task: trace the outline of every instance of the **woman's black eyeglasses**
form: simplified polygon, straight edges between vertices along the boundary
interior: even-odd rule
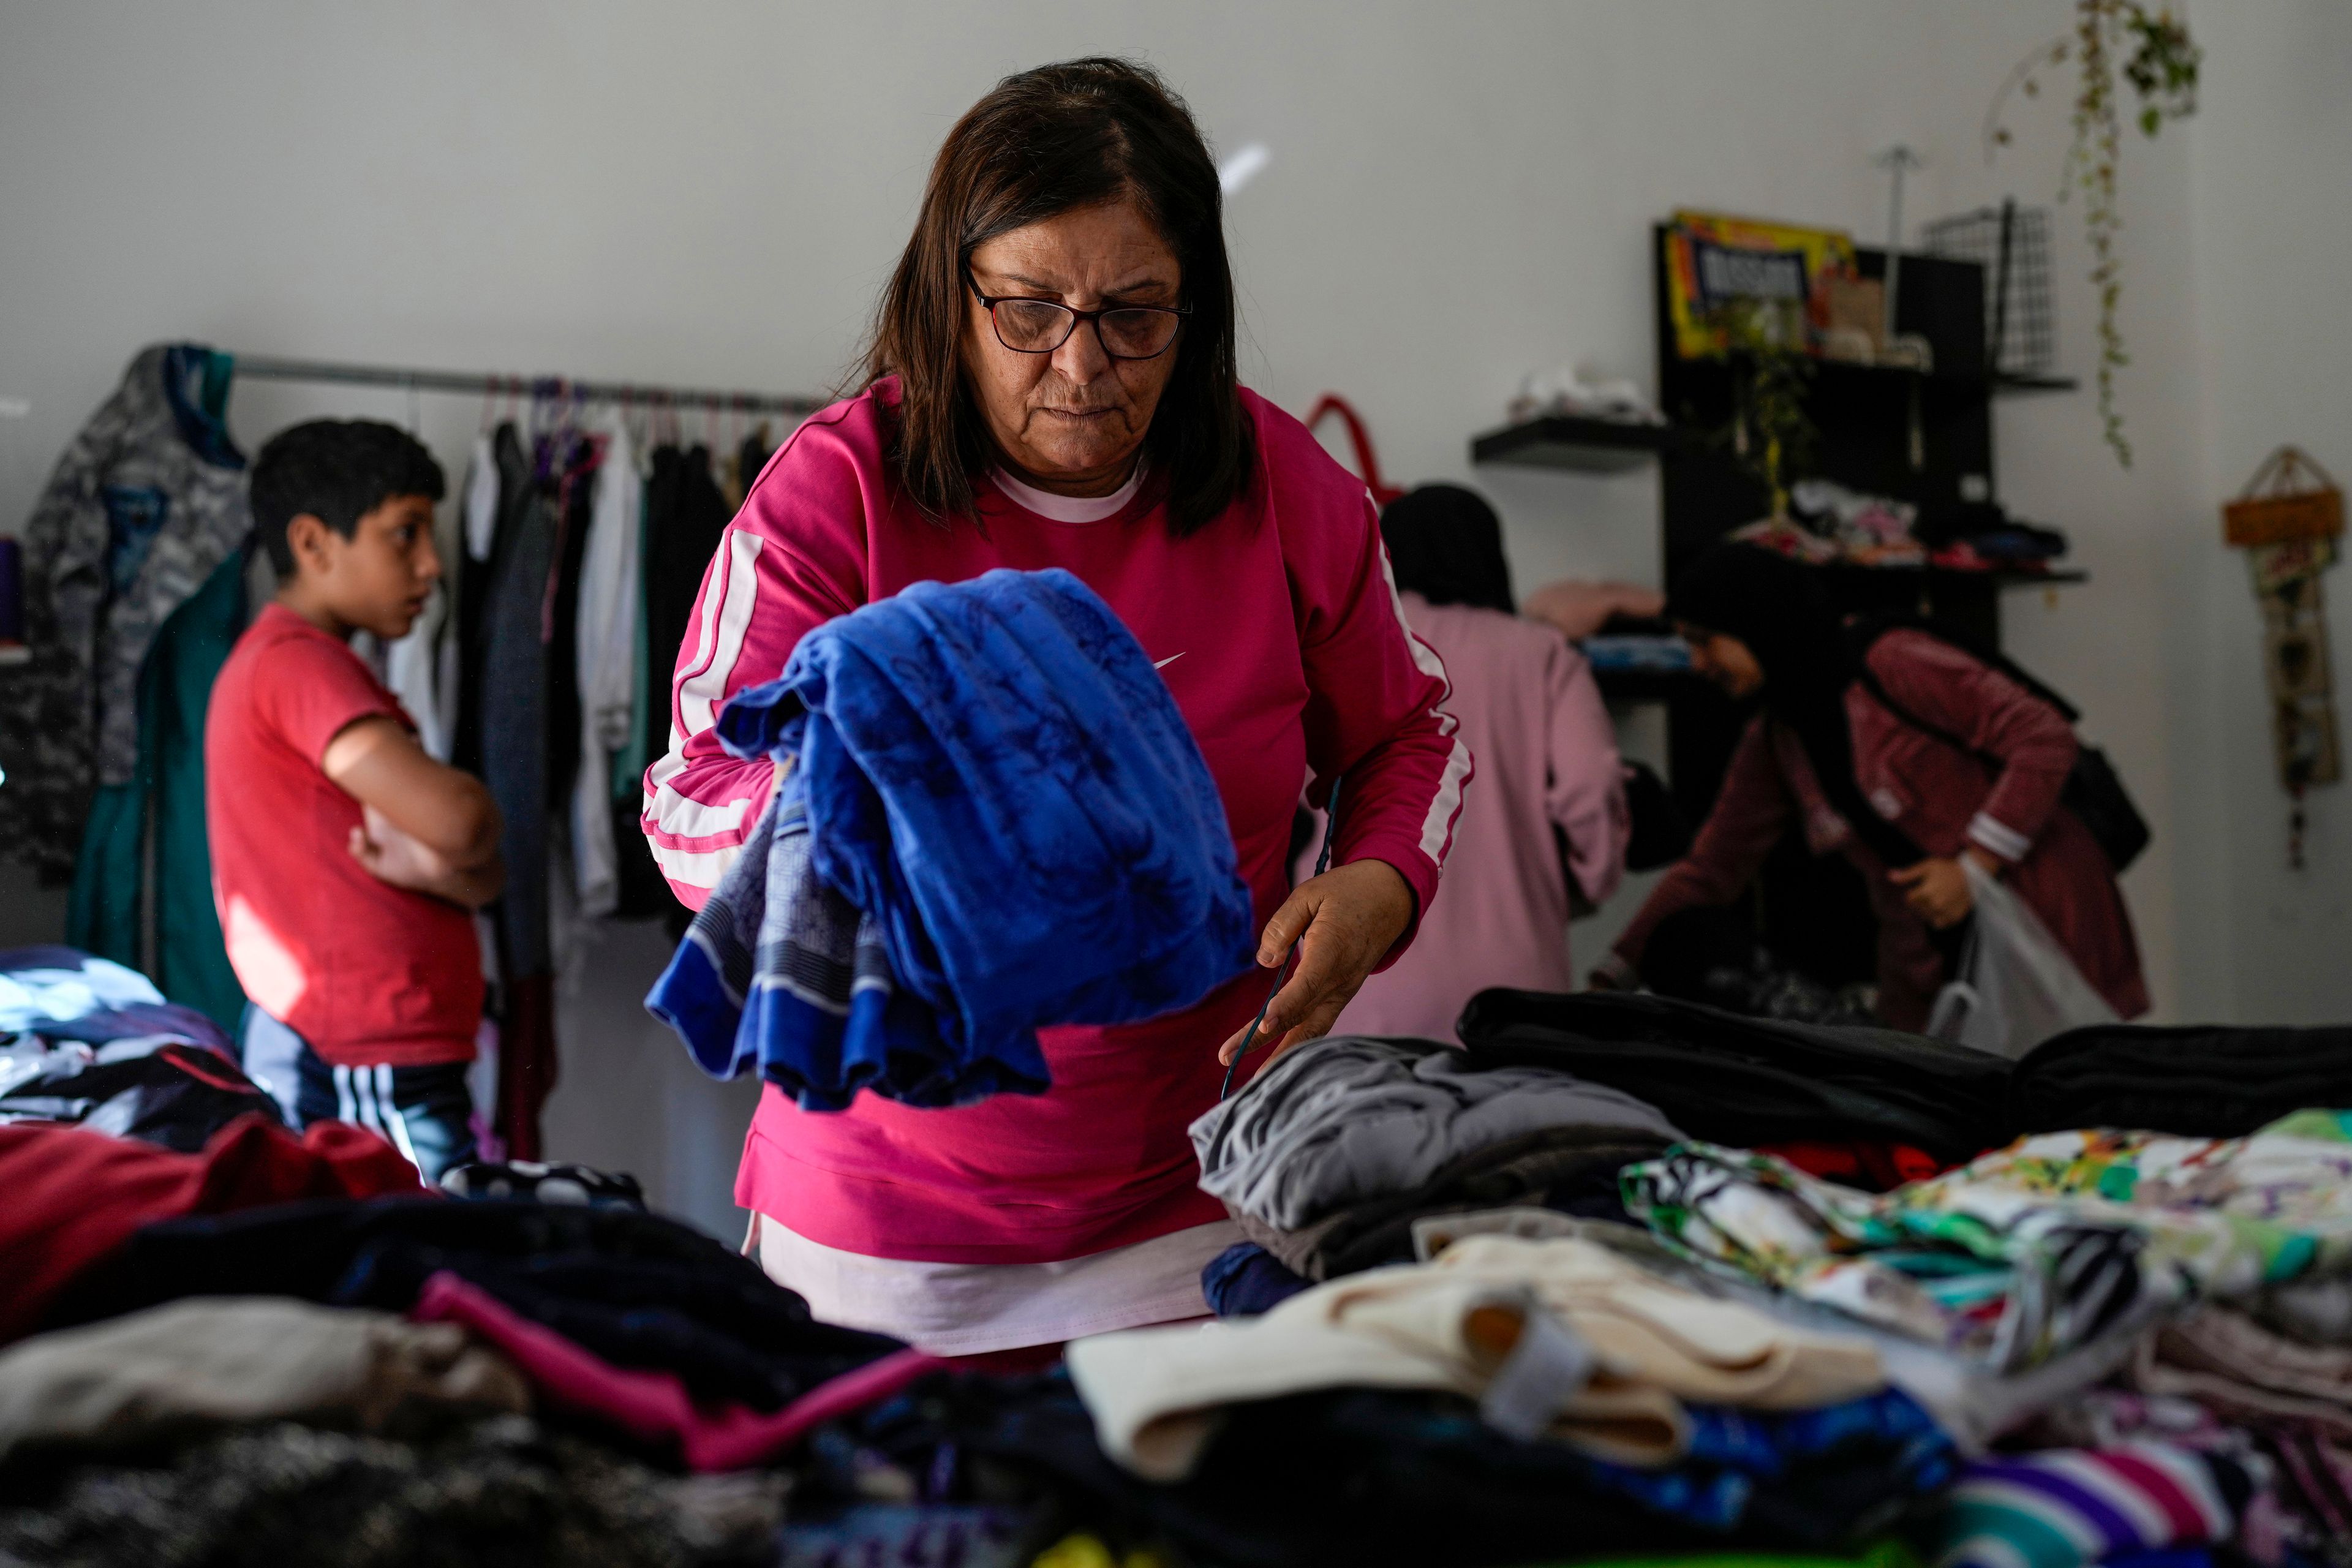
[[[1172,344],[1190,309],[1127,306],[1083,312],[1055,302],[1029,297],[986,297],[968,273],[967,286],[990,314],[996,336],[1004,348],[1023,353],[1052,353],[1068,341],[1082,321],[1093,323],[1106,355],[1122,360],[1148,360],[1160,356]]]

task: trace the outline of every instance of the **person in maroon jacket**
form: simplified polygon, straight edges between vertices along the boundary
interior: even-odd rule
[[[1878,921],[1879,1015],[1894,1027],[1922,1028],[1948,967],[1933,934],[1959,925],[1973,901],[1960,856],[2004,879],[2035,912],[2094,987],[2126,1019],[2147,1011],[2148,1001],[2132,924],[2105,852],[2060,798],[2077,750],[2065,717],[2005,674],[1930,633],[1904,627],[1885,631],[1858,654],[1815,569],[1756,545],[1724,544],[1704,555],[1675,585],[1667,609],[1692,646],[1695,669],[1735,699],[1762,700],[1734,753],[1716,805],[1687,856],[1664,877],[1591,978],[1601,987],[1633,984],[1653,932],[1672,914],[1736,900],[1793,822],[1815,854],[1843,853],[1864,877]]]

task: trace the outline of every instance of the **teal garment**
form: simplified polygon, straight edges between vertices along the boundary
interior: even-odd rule
[[[68,909],[66,940],[70,946],[142,972],[147,968],[141,924],[144,816],[151,768],[143,734],[139,761],[130,782],[100,787],[91,801],[76,864]]]
[[[167,998],[204,1012],[235,1037],[245,1010],[246,997],[229,963],[213,896],[205,798],[204,731],[213,683],[249,617],[245,581],[249,549],[236,550],[166,621],[148,652],[139,680],[139,757],[131,781],[100,790],[81,845],[68,910],[68,942],[149,973]],[[152,889],[152,930],[146,927]]]

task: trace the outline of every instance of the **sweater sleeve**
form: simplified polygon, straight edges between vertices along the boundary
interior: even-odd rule
[[[1616,734],[1591,668],[1582,656],[1562,641],[1552,649],[1546,667],[1548,709],[1546,804],[1549,816],[1566,837],[1569,871],[1586,903],[1597,906],[1612,895],[1622,879],[1631,827]]]
[[[864,500],[846,459],[821,426],[822,416],[800,426],[788,442],[796,449],[774,459],[724,535],[706,572],[684,643],[675,653],[668,751],[647,770],[641,822],[656,862],[677,895],[688,908],[700,909],[763,811],[773,784],[773,765],[766,760],[730,756],[715,736],[716,718],[729,698],[747,687],[775,679],[805,632],[864,603]]]
[[[1400,871],[1415,897],[1412,921],[1384,963],[1403,952],[1434,896],[1474,763],[1444,703],[1450,688],[1437,653],[1411,634],[1391,574],[1370,497],[1357,484],[1346,516],[1333,517],[1294,558],[1291,568],[1301,613],[1300,647],[1308,695],[1303,713],[1313,800],[1325,801],[1335,778],[1342,781],[1333,864],[1379,858]],[[1313,456],[1337,470],[1318,449]]]
[[[2061,712],[2003,673],[1930,637],[1894,631],[1880,638],[1869,654],[1870,669],[1888,695],[1912,715],[1965,741],[1971,750],[1999,762],[1999,773],[1966,830],[1969,841],[2011,865],[2026,858],[2056,807],[2078,752],[2074,731]]]
[[[1701,828],[1689,854],[1664,876],[1612,948],[1615,956],[1638,972],[1651,935],[1664,920],[1686,909],[1727,905],[1748,886],[1786,829],[1797,805],[1772,752],[1765,720],[1760,716],[1749,725],[1735,751],[1715,805]]]

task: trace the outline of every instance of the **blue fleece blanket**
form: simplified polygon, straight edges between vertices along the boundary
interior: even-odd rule
[[[838,1109],[861,1088],[919,1105],[955,1105],[1006,1090],[1042,1091],[1048,1078],[1034,1030],[1046,1025],[1131,1023],[1188,1006],[1253,963],[1255,920],[1214,782],[1163,680],[1114,613],[1069,573],[995,571],[960,584],[922,584],[817,628],[802,640],[779,680],[739,693],[721,712],[717,733],[731,754],[782,760],[791,770],[766,817],[647,1000],[709,1069],[727,1076],[751,1060],[809,1109]]]

